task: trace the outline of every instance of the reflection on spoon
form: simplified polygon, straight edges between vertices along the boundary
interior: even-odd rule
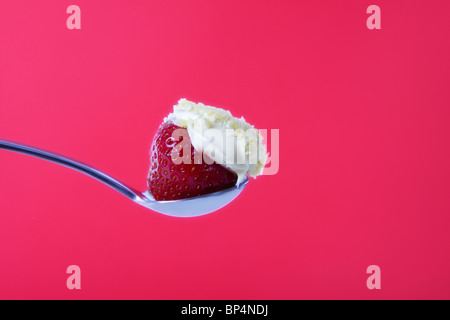
[[[39,158],[62,165],[83,173],[107,185],[133,201],[147,208],[162,214],[177,217],[192,217],[204,215],[215,211],[225,206],[237,197],[242,191],[249,181],[248,175],[244,177],[244,181],[237,186],[224,190],[192,198],[168,201],[156,201],[149,191],[142,193],[130,187],[102,172],[89,166],[74,160],[46,151],[20,144],[4,140],[0,140],[0,149],[3,149],[28,155]]]

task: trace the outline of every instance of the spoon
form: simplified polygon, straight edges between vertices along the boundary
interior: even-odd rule
[[[237,197],[242,191],[247,184],[249,180],[248,176],[245,177],[243,182],[237,186],[224,190],[208,194],[186,199],[166,201],[156,201],[152,195],[148,190],[142,193],[130,187],[110,176],[100,171],[80,162],[46,151],[25,145],[3,140],[0,140],[0,149],[3,149],[28,155],[39,158],[65,166],[85,174],[103,183],[117,191],[131,200],[147,208],[162,214],[175,217],[194,217],[204,215],[215,211],[225,206]]]

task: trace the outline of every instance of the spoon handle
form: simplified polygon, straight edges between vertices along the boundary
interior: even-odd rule
[[[82,163],[53,153],[28,146],[4,140],[0,140],[0,149],[3,149],[28,155],[62,165],[83,173],[105,184],[129,198],[135,202],[139,197],[136,191],[115,179],[108,175],[100,171]]]

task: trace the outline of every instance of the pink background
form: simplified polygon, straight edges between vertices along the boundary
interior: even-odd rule
[[[173,218],[153,213],[133,203],[111,189],[75,171],[40,160],[0,150],[0,298],[5,299],[373,299],[450,298],[449,216],[450,208],[450,182],[449,1],[117,1],[8,1],[0,6],[0,137],[54,151],[93,165],[141,190],[145,190],[151,139],[161,121],[180,97],[227,108],[260,128],[280,130],[280,173],[251,181],[244,193],[229,206],[211,215],[189,219]],[[73,3],[81,7],[81,30],[66,29],[66,8]],[[66,268],[73,263],[81,267],[81,290],[66,289]],[[366,8],[373,3],[381,7],[381,30],[368,30]],[[366,268],[373,264],[381,267],[381,290],[368,290]]]

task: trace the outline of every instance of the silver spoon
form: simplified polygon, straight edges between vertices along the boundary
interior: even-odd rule
[[[248,176],[245,176],[244,181],[238,186],[224,190],[196,197],[178,200],[166,201],[156,201],[149,191],[141,192],[129,187],[121,182],[102,172],[89,166],[74,160],[46,151],[41,150],[36,148],[4,140],[0,140],[0,149],[3,149],[28,155],[39,158],[62,165],[83,173],[107,185],[133,201],[147,208],[162,214],[177,217],[192,217],[204,215],[215,211],[225,206],[237,197],[242,191],[247,184],[249,180]]]

